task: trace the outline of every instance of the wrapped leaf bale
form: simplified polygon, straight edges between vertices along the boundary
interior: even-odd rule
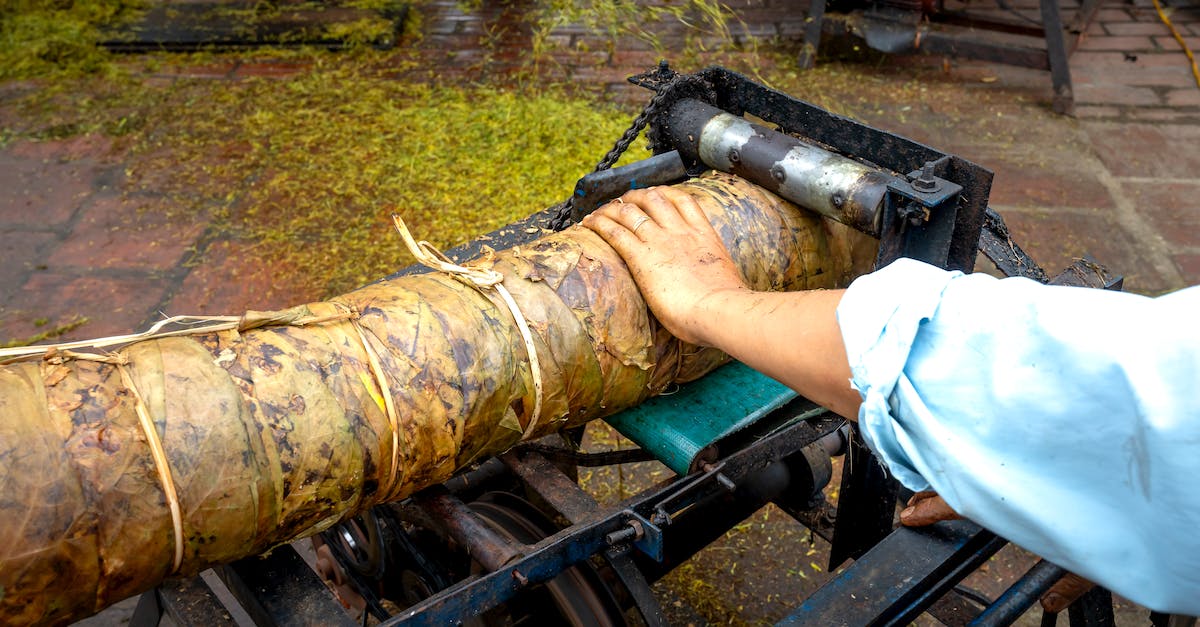
[[[247,313],[233,328],[139,341],[113,353],[62,350],[0,367],[0,623],[66,623],[150,588],[169,576],[189,575],[319,531],[372,505],[403,498],[515,443],[631,407],[674,383],[695,379],[728,359],[717,351],[681,344],[653,320],[621,258],[590,230],[575,227],[473,262],[477,268],[499,271],[530,333],[524,337],[513,314],[494,293],[439,272],[376,283],[336,299],[272,313]],[[875,243],[840,225],[809,214],[738,178],[716,175],[681,185],[708,213],[749,283],[757,289],[788,290],[838,287],[870,268]],[[533,344],[537,364],[531,364],[526,342]]]

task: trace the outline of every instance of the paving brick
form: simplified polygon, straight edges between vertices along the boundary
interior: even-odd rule
[[[1116,22],[1105,24],[1105,28],[1110,34],[1119,36],[1136,35],[1158,35],[1169,34],[1169,31],[1165,25],[1160,22]]]
[[[1000,209],[1015,239],[1049,274],[1053,275],[1065,268],[1077,258],[1089,254],[1114,272],[1126,276],[1125,290],[1138,293],[1159,293],[1171,287],[1154,269],[1148,254],[1119,224],[1111,211],[1054,211],[1032,210],[1022,211]]]
[[[291,61],[250,61],[239,64],[232,73],[230,77],[239,78],[261,77],[270,78],[292,76],[304,71],[311,67],[311,63]]]
[[[1200,285],[1200,253],[1181,253],[1172,256],[1175,263],[1186,284],[1190,286]]]
[[[1185,107],[1193,107],[1200,106],[1200,88],[1194,85],[1180,89],[1172,89],[1166,93],[1165,99],[1168,106]]]
[[[1178,67],[1182,62],[1186,68],[1186,59],[1180,55],[1175,53],[1137,54],[1135,60],[1128,59],[1123,51],[1080,51],[1072,55],[1070,64],[1072,69],[1089,67],[1110,68],[1132,67],[1137,68],[1160,67]]]
[[[1082,119],[1099,119],[1118,118],[1123,114],[1123,110],[1117,107],[1101,105],[1078,104],[1075,108],[1075,117]]]
[[[1166,122],[1178,124],[1195,124],[1200,123],[1200,109],[1196,108],[1135,108],[1127,111],[1128,120],[1140,122]]]
[[[1129,124],[1118,124],[1102,122],[1082,122],[1083,126],[1095,147],[1095,151],[1111,172],[1118,176],[1145,177],[1190,178],[1200,171],[1200,127],[1183,125]]]
[[[27,225],[34,229],[60,226],[68,221],[88,196],[93,193],[94,184],[101,168],[92,163],[36,160],[14,157],[6,152],[0,152],[0,225]]]
[[[220,241],[212,244],[203,257],[203,261],[195,265],[169,303],[167,311],[170,315],[189,314],[223,315],[241,313],[248,309],[265,310],[279,309],[316,300],[323,296],[318,288],[303,283],[297,273],[278,267],[278,260],[265,258],[263,249],[241,241]]]
[[[222,61],[218,60],[211,63],[199,64],[190,64],[167,65],[155,72],[155,76],[195,79],[224,79],[230,77],[237,68],[239,63],[232,61]]]
[[[96,133],[89,133],[62,139],[37,141],[18,141],[8,147],[9,154],[37,161],[52,161],[62,163],[76,161],[93,160],[110,163],[118,156],[113,139]]]
[[[1128,182],[1123,185],[1127,198],[1134,203],[1136,209],[1169,245],[1176,246],[1200,246],[1200,181],[1192,183],[1176,182]]]
[[[1115,84],[1094,84],[1085,83],[1074,85],[1074,93],[1076,104],[1088,104],[1130,106],[1160,105],[1164,102],[1157,92],[1148,87],[1138,87]]]
[[[83,276],[51,272],[34,272],[30,279],[7,300],[0,304],[0,338],[21,339],[30,337],[83,316],[90,320],[87,324],[63,336],[60,340],[83,339],[125,333],[135,330],[150,316],[162,298],[167,285],[164,278],[141,274],[121,275],[107,275],[93,272]],[[37,320],[48,320],[48,324],[38,325]]]
[[[71,232],[45,262],[51,270],[70,266],[104,268],[139,268],[149,270],[167,270],[177,265],[205,229],[208,221],[202,217],[173,214],[167,209],[165,200],[136,197],[111,197],[99,199],[83,208]]]
[[[1111,8],[1103,8],[1098,10],[1093,19],[1093,24],[1100,23],[1117,22],[1134,21],[1129,12],[1123,9]]]
[[[1195,80],[1186,66],[1177,66],[1175,67],[1153,67],[1141,68],[1137,67],[1119,68],[1080,68],[1071,73],[1076,85],[1086,85],[1112,87],[1128,86],[1133,87],[1167,87],[1196,89]]]
[[[987,160],[986,166],[995,172],[990,201],[1001,205],[1028,207],[1058,207],[1103,208],[1114,207],[1114,202],[1106,187],[1099,180],[1096,173],[1088,171],[1073,155],[1052,153],[1026,157],[1011,155],[998,155]]]
[[[0,228],[0,250],[4,251],[3,256],[5,262],[0,264],[0,303],[8,301],[11,294],[15,293],[24,283],[29,274],[42,264],[44,255],[56,245],[60,236],[54,233]]]
[[[1148,36],[1105,36],[1099,37],[1087,36],[1081,39],[1079,50],[1130,51],[1151,50],[1155,49],[1155,44],[1152,38]]]
[[[1155,42],[1158,47],[1164,50],[1183,52],[1178,42],[1173,36],[1167,34],[1163,36],[1154,37]],[[1194,55],[1200,48],[1200,36],[1184,36],[1183,38],[1186,45],[1192,50]],[[1179,62],[1185,66],[1189,63],[1185,55],[1179,55]]]

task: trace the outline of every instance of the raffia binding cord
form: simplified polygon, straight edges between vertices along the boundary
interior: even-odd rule
[[[0,363],[40,356],[46,360],[69,359],[100,362],[113,365],[133,400],[138,421],[149,448],[171,517],[174,537],[174,557],[171,573],[177,573],[182,564],[185,548],[181,507],[166,452],[152,417],[129,371],[129,359],[124,355],[113,352],[79,352],[71,349],[82,348],[98,349],[152,339],[202,334],[235,329],[241,331],[262,326],[305,326],[349,321],[354,327],[367,355],[370,369],[381,390],[393,435],[393,448],[389,490],[395,487],[398,468],[398,419],[387,382],[375,351],[358,321],[359,312],[347,306],[347,311],[323,316],[311,316],[292,319],[250,319],[245,316],[197,316],[183,315],[166,318],[140,333],[53,344],[0,349]],[[185,328],[165,330],[168,325],[190,325]]]
[[[522,438],[527,439],[533,433],[540,420],[543,401],[543,388],[540,364],[532,333],[524,316],[516,302],[503,284],[505,277],[502,273],[493,270],[456,264],[430,243],[424,240],[418,241],[414,238],[401,217],[396,214],[392,214],[393,221],[404,242],[409,250],[420,263],[431,269],[449,274],[475,288],[486,296],[488,290],[494,290],[501,298],[509,310],[519,330],[525,345],[534,386],[534,405],[529,422],[524,429]]]
[[[115,353],[98,354],[94,353],[76,353],[65,350],[61,356],[65,358],[101,362],[113,365],[121,378],[122,384],[128,391],[133,400],[135,412],[138,417],[139,424],[146,440],[166,499],[171,518],[174,536],[174,555],[173,564],[170,574],[176,573],[182,564],[184,553],[184,540],[182,514],[177,492],[167,457],[156,427],[128,369],[129,362],[126,356]],[[49,358],[56,353],[49,351],[46,356]]]
[[[399,418],[394,402],[388,381],[376,351],[368,338],[367,331],[359,321],[359,314],[357,310],[351,309],[349,321],[355,330],[368,358],[368,367],[380,391],[383,407],[391,428],[392,450],[388,484],[386,489],[380,492],[388,495],[397,486],[399,466],[399,435],[400,431]]]

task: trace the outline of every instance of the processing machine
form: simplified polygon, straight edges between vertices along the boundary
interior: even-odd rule
[[[166,614],[181,626],[233,624],[230,604],[259,625],[358,625],[340,602],[357,605],[364,625],[667,624],[649,585],[770,503],[831,544],[829,569],[854,561],[792,611],[783,623],[803,625],[907,625],[924,613],[947,625],[1004,625],[1021,615],[1065,573],[1050,562],[1039,562],[998,598],[982,598],[959,584],[1007,542],[964,519],[920,529],[895,528],[896,504],[905,495],[844,419],[737,363],[606,420],[637,446],[606,452],[581,452],[579,431],[525,443],[400,502],[383,505],[323,532],[307,560],[291,546],[216,569],[216,576],[173,582],[143,595],[132,624],[155,625]],[[980,251],[1006,276],[1119,290],[1121,281],[1090,260],[1081,260],[1051,279],[1010,238],[1002,219],[987,206],[992,173],[970,161],[824,111],[720,67],[682,75],[664,64],[629,80],[654,93],[644,110],[593,172],[581,178],[569,200],[449,252],[454,259],[469,259],[484,247],[507,248],[534,239],[542,229],[561,229],[631,188],[676,182],[710,169],[732,173],[880,239],[877,267],[903,256],[970,272]],[[601,506],[578,482],[579,470],[654,459],[675,474],[612,506]],[[1113,625],[1111,594],[1096,587],[1069,608],[1071,625]],[[654,156],[625,166],[612,167],[644,128]],[[840,481],[836,506],[824,497],[823,488]],[[849,458],[836,479],[831,458]]]

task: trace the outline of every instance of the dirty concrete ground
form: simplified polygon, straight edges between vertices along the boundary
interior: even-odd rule
[[[985,63],[915,57],[871,58],[867,61],[832,61],[843,77],[826,84],[779,64],[770,70],[778,85],[798,96],[975,161],[996,172],[991,204],[1007,218],[1017,240],[1052,273],[1088,253],[1126,277],[1126,290],[1152,295],[1200,282],[1200,89],[1192,83],[1186,60],[1147,0],[1107,1],[1085,32],[1071,61],[1076,97],[1076,117],[1051,114],[1048,74]],[[32,337],[56,327],[66,339],[113,334],[144,327],[163,313],[228,313],[285,306],[323,296],[319,288],[294,279],[279,284],[252,244],[211,232],[203,221],[180,223],[162,218],[152,185],[130,195],[131,156],[122,142],[101,132],[55,139],[13,139],[0,145],[0,306],[0,341]],[[731,532],[655,589],[675,624],[775,622],[824,580],[824,545],[770,507]],[[522,4],[488,4],[468,11],[452,0],[420,4],[419,34],[400,43],[421,62],[400,79],[475,82],[483,79],[502,82],[528,50],[528,32],[515,17]],[[568,25],[554,32],[551,74],[602,100],[625,104],[631,115],[646,95],[622,80],[653,65],[661,54],[637,39],[610,40],[583,27]],[[739,43],[746,44],[746,33],[758,37],[758,51],[691,52],[675,66],[690,71],[718,61],[749,72],[764,61],[763,51],[795,50],[804,22],[803,10],[783,0],[737,2]],[[258,80],[288,81],[307,70],[303,63],[224,59],[217,54],[197,63],[171,62],[141,76],[149,87],[180,81],[209,81],[215,91],[228,82]],[[1031,558],[1018,550],[1007,550],[970,584],[994,598]],[[590,481],[599,492],[634,488],[655,470],[637,465]],[[1200,48],[1200,9],[1193,5],[1173,8],[1171,16],[1192,46]],[[13,103],[37,83],[0,84],[0,123],[18,123]],[[660,32],[668,50],[679,50],[690,33],[678,24],[663,24]],[[1136,625],[1137,609],[1126,607],[1120,622]],[[118,611],[100,618],[100,624],[120,624]],[[239,182],[228,193],[241,195],[252,182]],[[81,315],[89,321],[75,330],[66,328]],[[1030,2],[1010,2],[1019,11],[1031,12]],[[615,437],[601,430],[593,436],[606,442]],[[150,173],[168,182],[170,170]]]

